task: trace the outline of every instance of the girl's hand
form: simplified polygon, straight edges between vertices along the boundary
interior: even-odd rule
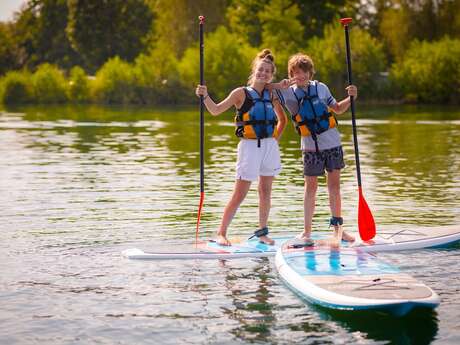
[[[208,95],[208,93],[206,85],[197,85],[196,92],[196,94],[198,97],[203,96],[206,98]]]
[[[355,100],[356,99],[357,99],[358,94],[357,87],[354,85],[349,85],[346,89],[348,93],[349,96],[353,96]]]
[[[279,83],[281,87],[281,88],[285,89],[292,85],[296,84],[296,82],[297,82],[295,78],[291,78],[289,79],[284,79]]]
[[[281,89],[285,89],[289,87],[289,86],[294,84],[295,82],[295,80],[293,79],[283,79],[283,80],[279,82],[280,87]]]
[[[291,85],[295,84],[295,79],[284,79],[277,83],[268,84],[270,85],[272,89],[286,89]]]

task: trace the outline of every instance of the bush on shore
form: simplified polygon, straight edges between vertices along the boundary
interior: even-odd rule
[[[107,61],[96,74],[92,90],[94,99],[96,102],[110,104],[132,104],[141,103],[135,92],[135,80],[132,66],[118,57],[116,57]]]
[[[28,103],[33,101],[33,93],[32,86],[30,82],[31,77],[29,72],[25,71],[10,71],[1,79],[0,86],[0,102],[4,104],[19,104]]]
[[[416,41],[412,42],[401,62],[392,66],[390,77],[395,89],[400,90],[407,101],[415,101],[429,103],[457,103],[460,98],[460,39],[445,38],[436,42],[424,42]]]
[[[31,79],[34,98],[34,101],[38,103],[63,103],[67,101],[67,89],[68,85],[64,75],[57,67],[50,64],[44,64],[39,66],[35,73],[33,74]]]
[[[26,70],[9,72],[0,79],[0,103],[7,104],[40,103],[61,103],[69,101],[76,103],[126,104],[190,104],[197,100],[193,92],[199,80],[199,51],[197,46],[188,48],[179,61],[174,54],[169,42],[158,42],[155,48],[147,54],[140,55],[131,65],[117,57],[109,60],[97,73],[93,81],[80,66],[72,68],[67,78],[55,65],[43,64],[33,73]],[[458,103],[460,98],[460,39],[447,38],[434,42],[413,41],[405,55],[392,66],[388,77],[388,73],[382,74],[386,65],[382,44],[360,29],[354,28],[351,37],[354,83],[358,86],[361,99],[402,99],[412,102],[437,103]],[[221,100],[235,87],[246,84],[251,68],[251,63],[259,49],[253,47],[222,26],[206,37],[205,77],[211,96]],[[325,30],[324,38],[312,38],[304,52],[312,56],[317,72],[316,78],[328,84],[337,98],[344,96],[347,82],[343,29],[338,25],[330,25]],[[284,66],[277,65],[281,75]]]
[[[90,81],[87,76],[84,70],[81,67],[77,66],[71,69],[70,74],[68,90],[68,97],[72,102],[79,103],[88,103],[91,99],[91,88]]]
[[[184,103],[184,89],[181,85],[178,73],[178,62],[171,49],[166,42],[160,42],[155,49],[146,55],[141,55],[137,58],[133,67],[133,71],[135,79],[135,83],[136,93],[142,104],[171,104]]]

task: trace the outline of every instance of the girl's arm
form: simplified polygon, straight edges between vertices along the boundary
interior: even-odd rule
[[[205,85],[198,85],[196,89],[196,96],[204,96],[204,103],[207,109],[212,115],[216,116],[227,110],[232,106],[239,108],[241,107],[244,101],[245,97],[244,91],[242,87],[235,89],[221,102],[217,104],[210,98]]]
[[[337,114],[341,114],[348,110],[350,106],[351,102],[350,100],[350,96],[353,96],[356,101],[357,97],[357,90],[356,86],[352,85],[349,85],[346,89],[348,93],[349,97],[347,97],[330,108]]]
[[[278,119],[277,130],[278,135],[276,139],[279,141],[287,123],[287,118],[283,108],[282,107],[278,99],[274,99],[273,102],[275,113]]]

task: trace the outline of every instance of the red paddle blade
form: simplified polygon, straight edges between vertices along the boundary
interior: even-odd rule
[[[202,210],[204,199],[204,192],[201,192],[200,195],[200,201],[199,206],[197,219],[196,232],[196,241],[198,240],[199,230],[200,221],[201,217]]]
[[[376,228],[373,216],[369,208],[367,203],[364,198],[361,187],[359,187],[359,194],[358,217],[358,223],[359,233],[362,240],[365,241],[371,240],[375,236],[376,232]]]

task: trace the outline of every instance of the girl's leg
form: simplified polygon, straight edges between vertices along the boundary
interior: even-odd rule
[[[267,226],[271,205],[271,197],[272,185],[274,180],[274,176],[260,176],[259,179],[258,191],[259,197],[259,225],[261,229]],[[263,236],[259,237],[260,241],[270,245],[274,245],[274,241],[267,236]]]
[[[238,208],[242,202],[245,198],[249,190],[251,185],[251,181],[241,180],[236,180],[232,196],[225,208],[220,227],[217,234],[217,243],[228,246],[232,244],[229,241],[226,236],[227,229],[233,218]]]
[[[298,237],[305,239],[310,239],[311,235],[312,227],[312,221],[315,209],[316,195],[318,183],[318,179],[317,176],[305,176],[304,193],[304,231]]]
[[[327,183],[329,195],[329,200],[331,213],[333,217],[341,217],[341,203],[340,180],[340,169],[336,169],[328,172],[327,177]],[[354,237],[344,231],[341,236],[345,241],[354,241]],[[342,230],[340,225],[336,225],[338,226],[334,226],[335,234],[339,234]]]

